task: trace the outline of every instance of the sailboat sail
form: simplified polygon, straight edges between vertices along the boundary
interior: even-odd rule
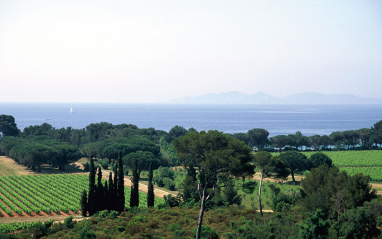
[[[74,113],[74,111],[73,107],[71,107],[70,112],[70,113]]]

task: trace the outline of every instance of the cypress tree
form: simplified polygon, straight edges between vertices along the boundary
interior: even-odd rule
[[[114,173],[113,185],[113,189],[112,198],[113,196],[112,206],[111,210],[118,210],[118,180],[117,167],[118,169],[117,165],[118,164],[114,165],[114,170],[113,175]]]
[[[113,191],[113,183],[112,174],[110,171],[109,178],[109,192]]]
[[[87,215],[88,208],[87,195],[86,190],[84,190],[81,196],[80,204],[81,206],[81,212],[82,216],[86,217]]]
[[[103,202],[103,191],[102,178],[102,174],[101,167],[98,168],[97,180],[96,195],[95,204],[96,206],[95,211],[101,211],[103,208],[104,207]]]
[[[105,181],[105,184],[103,188],[103,193],[102,197],[103,201],[102,199],[103,210],[110,210],[108,203],[109,201],[108,185],[107,180],[105,180]]]
[[[150,163],[149,168],[149,180],[148,185],[147,202],[147,206],[149,207],[153,207],[154,205],[155,196],[154,194],[154,190],[153,181],[152,183],[153,176],[152,163]]]
[[[124,185],[124,180],[123,165],[122,160],[121,151],[119,152],[118,163],[118,211],[120,212],[124,211],[125,206],[125,202]]]
[[[108,199],[107,203],[108,207],[108,210],[113,210],[113,203],[115,199],[114,198],[114,186],[112,177],[112,173],[110,171],[109,178],[109,182]]]
[[[89,215],[93,215],[96,211],[95,210],[95,173],[96,175],[94,163],[92,156],[90,156],[89,177],[89,184],[88,209]]]
[[[138,174],[138,163],[137,159],[134,159],[134,164],[132,172],[133,175],[131,179],[132,183],[131,190],[130,202],[130,206],[131,208],[135,207],[139,207],[139,193],[138,189],[139,185]]]

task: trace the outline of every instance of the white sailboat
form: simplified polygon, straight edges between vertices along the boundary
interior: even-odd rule
[[[70,112],[70,113],[74,113],[74,111],[73,107],[71,107]]]

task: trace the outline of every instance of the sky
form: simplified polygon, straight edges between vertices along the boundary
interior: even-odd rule
[[[287,96],[295,93],[314,92],[325,94],[352,94],[363,97],[381,98],[382,82],[382,0],[340,0],[336,1],[298,0],[248,0],[236,1],[214,0],[195,0],[191,1],[163,0],[122,1],[79,0],[0,0],[0,102],[96,102],[159,103],[183,97],[237,91],[247,94],[262,92],[276,96]]]

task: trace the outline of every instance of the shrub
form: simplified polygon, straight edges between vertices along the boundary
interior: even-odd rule
[[[89,172],[89,163],[87,162],[85,163],[83,163],[84,169],[84,171]]]
[[[174,207],[179,206],[180,202],[181,201],[179,197],[172,196],[170,193],[169,195],[165,195],[164,198],[165,201],[164,206],[170,207]]]
[[[116,231],[121,233],[125,231],[127,229],[123,226],[117,226]]]
[[[109,166],[109,164],[108,159],[104,159],[97,162],[102,166],[103,169],[107,170]]]
[[[184,233],[185,235],[185,230],[177,230],[173,232],[175,233],[174,234],[173,238],[175,239],[179,239],[183,238]]]
[[[96,239],[97,237],[97,236],[94,231],[90,230],[89,229],[87,226],[83,228],[79,231],[80,238],[83,239]]]
[[[117,218],[119,214],[119,212],[117,211],[111,210],[109,214],[108,218],[113,219]]]
[[[218,239],[219,237],[215,229],[212,228],[208,226],[202,225],[201,232],[201,238],[204,239]],[[197,227],[194,227],[193,231],[192,231],[195,235],[196,233]]]
[[[163,184],[165,188],[173,191],[175,190],[175,181],[171,179],[166,177],[167,178],[163,178]]]
[[[64,228],[69,229],[75,228],[74,227],[74,226],[76,222],[73,221],[73,216],[68,216],[70,217],[65,218],[64,223]]]
[[[167,227],[167,230],[170,231],[175,231],[183,229],[182,228],[180,224],[176,223],[177,224],[172,224]]]
[[[163,179],[166,178],[168,178],[174,180],[174,173],[170,168],[166,167],[159,167],[158,169],[154,171],[153,180],[159,187],[163,187],[164,185]]]

